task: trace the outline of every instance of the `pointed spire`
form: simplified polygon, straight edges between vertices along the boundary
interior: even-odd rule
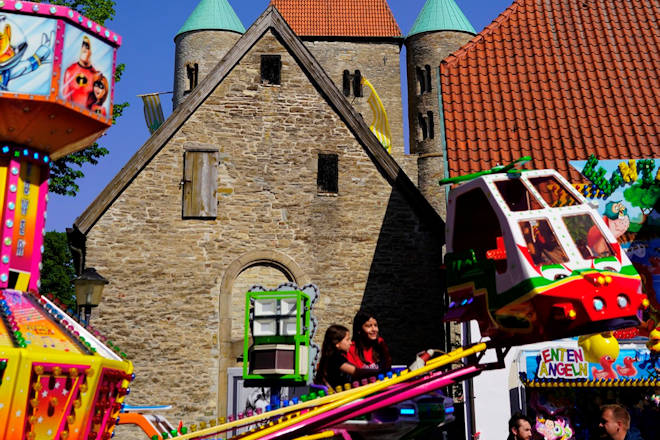
[[[427,0],[419,14],[410,31],[408,37],[419,33],[448,30],[457,31],[461,31],[476,34],[475,30],[454,0]]]
[[[227,0],[201,0],[176,35],[191,31],[200,30],[222,30],[233,31],[241,34],[245,32],[245,28],[233,9],[229,4]]]

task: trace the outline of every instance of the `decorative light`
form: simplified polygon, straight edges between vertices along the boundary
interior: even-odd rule
[[[90,267],[85,269],[79,277],[74,280],[75,292],[79,309],[84,309],[85,315],[85,321],[89,322],[92,308],[98,306],[101,300],[104,286],[109,283],[108,280],[101,276],[94,268]]]
[[[57,10],[55,6],[51,6],[49,10],[49,11],[51,14],[55,14]]]
[[[13,223],[14,224],[12,220],[10,219],[9,218],[6,222],[6,226],[9,228],[13,227]]]
[[[12,242],[11,238],[10,237],[6,237],[4,240],[4,244],[8,246],[10,246]]]
[[[9,147],[7,146],[3,146],[2,151],[4,153],[8,153],[9,151]]]
[[[15,208],[15,203],[13,202],[9,202],[8,205],[9,210],[14,210]]]
[[[29,151],[26,149],[23,150],[23,155],[26,156],[29,154]]]
[[[15,5],[15,9],[17,10],[21,10],[23,6],[22,2],[16,2]]]
[[[9,257],[7,255],[3,255],[2,257],[2,261],[4,264],[8,264],[9,262]]]
[[[604,301],[600,298],[596,297],[598,298],[594,298],[593,302],[593,306],[596,311],[601,311],[604,309],[605,305]]]
[[[11,184],[10,187],[10,191],[12,192],[16,192],[17,190],[17,188],[15,184]]]
[[[32,8],[34,12],[38,12],[39,10],[39,6],[40,5],[36,4],[32,6],[34,7]]]
[[[19,172],[19,171],[17,167],[13,167],[11,168],[11,172],[13,175],[17,175]]]
[[[617,296],[617,304],[620,308],[624,308],[628,306],[629,302],[627,297],[626,296],[621,294]]]

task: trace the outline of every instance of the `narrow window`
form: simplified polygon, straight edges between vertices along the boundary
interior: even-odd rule
[[[423,71],[418,67],[416,67],[416,73],[418,88],[418,95],[425,93],[425,83]]]
[[[261,55],[261,79],[262,83],[274,85],[279,85],[281,77],[281,55]]]
[[[188,85],[188,89],[184,91],[184,95],[190,93],[198,84],[198,77],[199,69],[197,63],[192,63],[186,64],[186,73],[188,80],[189,84]]]
[[[362,97],[362,89],[361,76],[361,72],[358,70],[356,70],[353,79],[353,84],[354,96],[357,97]]]
[[[428,110],[427,114],[428,137],[431,139],[435,138],[434,137],[434,127],[433,112],[429,111]]]
[[[428,135],[426,119],[421,113],[418,113],[418,121],[421,131],[421,140],[423,140],[427,139]]]
[[[338,193],[338,154],[318,154],[318,161],[317,188],[319,193]]]
[[[349,71],[344,69],[343,74],[342,82],[343,88],[343,93],[346,97],[350,96],[351,86],[351,76]]]
[[[217,217],[217,201],[216,197],[217,191],[217,150],[187,150],[184,154],[184,175],[181,184],[183,188],[182,205],[182,218],[188,218],[213,219]]]
[[[431,71],[431,67],[429,65],[425,65],[426,91],[428,92],[432,91]]]

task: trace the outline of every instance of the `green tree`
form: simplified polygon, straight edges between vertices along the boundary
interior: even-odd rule
[[[654,208],[660,199],[660,184],[654,183],[650,184],[650,185],[642,183],[635,183],[625,190],[624,191],[624,197],[632,206],[639,207],[643,215],[643,223],[645,222],[647,217]]]
[[[41,282],[40,293],[52,293],[64,303],[71,307],[75,310],[76,301],[74,292],[73,281],[76,276],[72,257],[67,240],[66,233],[52,231],[46,233],[44,237],[44,252],[42,257],[43,265],[41,272]]]
[[[80,188],[76,183],[77,179],[84,177],[84,173],[80,169],[84,163],[89,163],[93,165],[98,164],[98,159],[108,154],[108,150],[97,143],[94,143],[84,150],[68,155],[52,163],[49,190],[54,193],[71,196],[75,196]],[[115,0],[53,0],[46,3],[66,6],[75,10],[87,17],[102,25],[115,16]],[[113,104],[112,122],[115,123],[129,103],[125,102]],[[115,82],[119,81],[125,69],[125,64],[118,64],[115,73]]]

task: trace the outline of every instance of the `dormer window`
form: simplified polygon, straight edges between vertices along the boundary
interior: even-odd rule
[[[261,55],[261,80],[262,84],[279,85],[281,82],[281,55]]]

